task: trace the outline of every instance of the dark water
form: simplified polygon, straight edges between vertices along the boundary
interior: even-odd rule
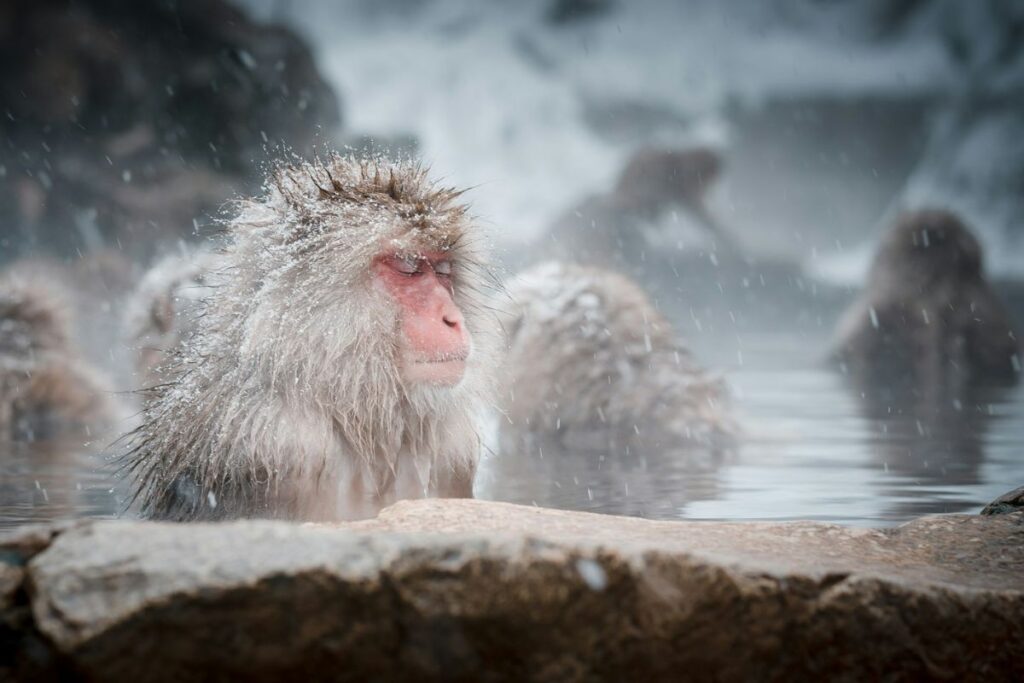
[[[561,508],[669,519],[787,520],[812,519],[859,525],[892,525],[926,513],[974,512],[1000,494],[1024,483],[1024,388],[979,397],[970,405],[952,406],[934,418],[871,413],[840,377],[821,364],[819,350],[826,347],[831,321],[811,321],[780,330],[723,334],[723,325],[712,334],[707,324],[685,331],[700,358],[710,367],[720,368],[733,393],[733,406],[743,434],[738,452],[720,463],[698,458],[687,460],[642,453],[628,459],[600,453],[499,453],[487,455],[477,479],[478,497]],[[121,506],[102,451],[113,437],[95,435],[86,446],[81,439],[0,446],[0,527],[56,519],[115,516]]]

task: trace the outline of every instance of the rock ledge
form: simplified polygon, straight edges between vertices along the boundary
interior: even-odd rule
[[[4,589],[0,635],[12,654],[0,657],[0,677],[55,672],[65,679],[162,681],[191,680],[619,680],[854,678],[1009,680],[1024,667],[1024,515],[927,517],[891,530],[868,530],[813,523],[774,524],[659,522],[474,501],[403,501],[374,520],[330,527],[259,521],[187,526],[136,522],[98,522],[64,527],[50,543],[0,540],[6,577],[20,576],[22,589]]]

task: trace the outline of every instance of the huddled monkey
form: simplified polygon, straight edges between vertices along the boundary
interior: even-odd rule
[[[699,450],[721,452],[730,448],[735,430],[729,415],[727,393],[722,382],[702,371],[664,318],[637,284],[614,271],[549,261],[529,269],[509,283],[502,321],[510,350],[504,364],[502,440],[550,442],[562,448],[612,452],[683,453]]]
[[[711,235],[719,251],[734,254],[739,253],[733,239],[708,211],[705,202],[705,194],[720,174],[722,163],[719,155],[710,149],[701,147],[681,150],[642,149],[628,161],[611,191],[589,197],[565,213],[554,222],[544,239],[542,249],[549,256],[586,264],[629,269],[643,264],[652,254],[644,234],[645,226],[655,222],[670,209],[677,208],[685,210]]]
[[[279,166],[261,196],[240,202],[228,225],[219,268],[209,276],[201,312],[145,406],[141,427],[132,435],[125,461],[143,515],[183,521],[251,516],[309,520],[337,520],[371,516],[398,498],[470,497],[480,446],[477,417],[488,401],[497,323],[486,308],[487,264],[480,235],[457,190],[436,185],[416,163],[331,157],[322,161]]]
[[[124,326],[128,344],[135,352],[136,384],[144,389],[159,383],[161,370],[169,365],[183,340],[191,336],[196,320],[201,314],[201,303],[210,290],[207,280],[218,267],[218,254],[216,250],[206,247],[185,246],[180,250],[165,256],[156,262],[145,274],[125,307]]]
[[[943,210],[922,210],[903,213],[880,243],[862,295],[845,314],[838,327],[834,356],[841,369],[864,388],[894,390],[897,395],[944,398],[978,385],[1005,385],[1017,383],[1020,373],[1020,343],[1009,316],[985,278],[981,245],[956,214]]]
[[[81,356],[72,338],[73,324],[69,296],[46,268],[27,263],[13,265],[0,274],[0,438],[35,441],[79,431],[88,432],[111,426],[117,415],[112,391],[105,377]]]

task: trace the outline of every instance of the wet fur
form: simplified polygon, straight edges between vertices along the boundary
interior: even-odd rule
[[[911,393],[943,400],[949,395],[960,393],[973,385],[1014,384],[1019,380],[1019,341],[1007,312],[984,277],[981,246],[955,214],[937,209],[904,213],[885,237],[878,250],[863,294],[848,310],[838,327],[834,359],[857,383],[867,388],[893,388],[899,393]]]
[[[159,260],[146,272],[125,308],[124,323],[128,344],[136,353],[135,371],[140,388],[149,388],[161,382],[161,369],[168,366],[184,340],[192,335],[202,298],[210,292],[206,282],[210,273],[219,269],[217,252],[210,248],[186,247]]]
[[[0,437],[22,440],[37,440],[76,430],[87,430],[107,425],[115,419],[110,389],[105,379],[78,354],[71,340],[72,322],[67,296],[54,281],[50,271],[36,273],[31,265],[15,266],[0,275]]]
[[[664,317],[651,305],[643,291],[628,278],[613,272],[591,267],[552,262],[539,265],[518,276],[508,287],[508,313],[503,319],[509,345],[505,379],[503,439],[555,441],[562,447],[617,451],[677,453],[701,448],[724,449],[732,442],[734,428],[728,413],[725,385],[701,371]]]
[[[432,184],[424,170],[413,163],[361,162],[337,156],[323,162],[287,166],[275,171],[263,197],[241,202],[227,225],[228,239],[190,338],[183,340],[166,382],[155,387],[125,460],[144,515],[178,520],[251,516],[320,520],[365,517],[398,498],[470,495],[478,456],[477,413],[487,402],[495,323],[480,305],[485,277],[480,244],[457,191]],[[398,372],[398,307],[369,277],[371,261],[384,249],[409,254],[427,250],[447,251],[452,255],[454,295],[475,344],[463,382],[453,389],[405,387]]]

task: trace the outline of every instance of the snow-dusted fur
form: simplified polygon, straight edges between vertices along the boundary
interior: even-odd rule
[[[508,419],[503,421],[504,438],[554,440],[564,447],[609,451],[672,452],[706,448],[719,449],[729,446],[734,429],[728,414],[724,384],[701,371],[662,315],[651,304],[642,290],[632,280],[611,271],[578,265],[549,262],[534,267],[514,279],[508,287],[507,316],[502,320],[509,342],[509,355],[505,362],[506,389],[503,400]]]
[[[135,369],[139,385],[144,388],[151,387],[160,382],[161,368],[167,365],[182,342],[193,334],[201,300],[211,291],[206,281],[210,273],[218,269],[219,255],[210,247],[183,246],[181,250],[163,257],[148,270],[125,307],[124,326],[130,347],[136,350]]]
[[[86,430],[108,425],[117,417],[108,381],[84,360],[74,347],[71,337],[73,327],[67,293],[58,285],[51,270],[20,263],[0,274],[0,439],[12,438],[33,440],[48,438],[69,430]]]
[[[335,156],[326,161],[277,169],[261,198],[241,202],[229,224],[221,267],[208,278],[209,291],[191,337],[184,340],[168,381],[156,387],[126,456],[144,515],[176,520],[252,516],[329,521],[367,516],[399,498],[469,495],[479,453],[478,412],[487,402],[495,323],[478,304],[484,275],[479,240],[456,191],[435,186],[414,163],[363,162]],[[371,262],[382,252],[413,254],[427,250],[446,250],[452,255],[454,295],[474,344],[464,379],[456,388],[406,387],[398,373],[398,307],[370,276]]]
[[[878,249],[864,291],[839,322],[835,347],[835,360],[859,383],[868,387],[894,387],[944,402],[950,392],[957,393],[975,384],[1016,383],[1020,373],[1020,345],[1007,312],[984,277],[981,245],[957,216],[945,210],[922,210],[903,214],[885,237]]]

